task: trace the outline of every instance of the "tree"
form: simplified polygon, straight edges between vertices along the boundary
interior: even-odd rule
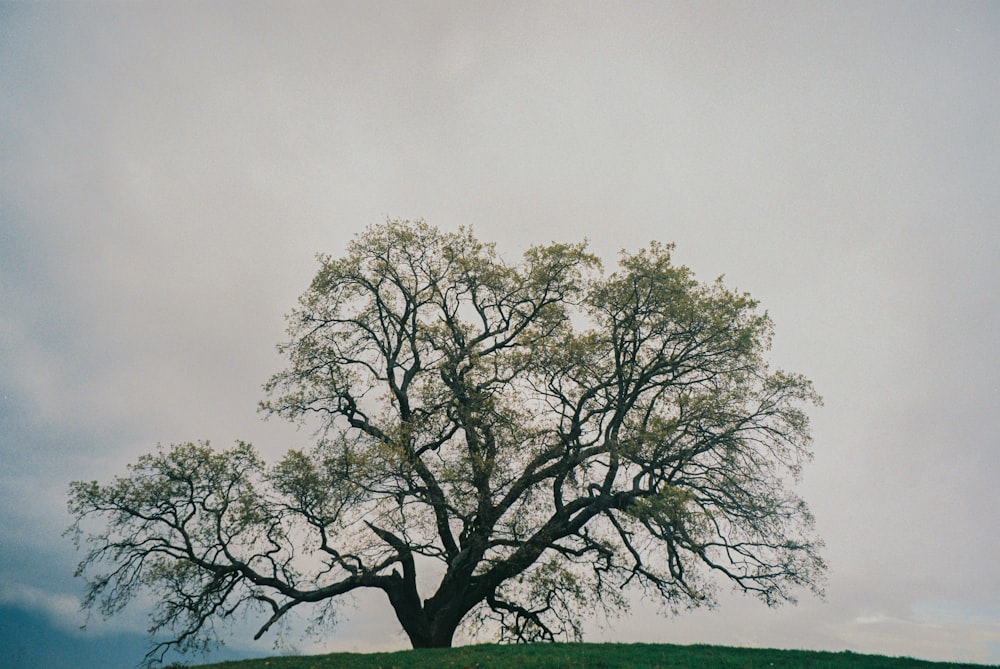
[[[521,264],[511,265],[467,229],[448,234],[422,222],[388,221],[356,237],[344,258],[320,257],[320,270],[289,320],[288,367],[267,382],[263,412],[318,426],[314,448],[291,451],[270,467],[245,442],[221,453],[201,442],[159,448],[110,483],[75,482],[69,500],[77,534],[89,545],[77,574],[91,573],[85,605],[110,616],[146,589],[157,601],[151,632],[171,634],[150,653],[201,648],[212,635],[213,625],[242,609],[263,610],[257,638],[296,606],[318,603],[321,617],[345,594],[365,588],[383,591],[414,647],[448,647],[462,621],[494,622],[502,640],[524,641],[579,637],[583,620],[597,608],[613,613],[627,607],[630,586],[656,597],[668,610],[710,604],[720,581],[774,604],[792,600],[799,586],[818,592],[824,569],[808,508],[786,485],[811,455],[806,405],[820,401],[805,377],[768,369],[772,322],[752,298],[715,282],[706,286],[671,261],[672,246],[656,243],[620,258],[618,271],[605,275],[583,243],[530,247]]]

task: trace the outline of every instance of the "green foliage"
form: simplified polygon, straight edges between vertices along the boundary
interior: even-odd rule
[[[983,669],[984,665],[945,663],[853,653],[742,648],[698,645],[686,646],[659,644],[594,644],[561,643],[508,646],[496,645],[477,645],[451,649],[432,649],[370,654],[340,653],[308,657],[273,658],[206,665],[200,669],[351,669],[437,669],[442,668],[473,669]]]
[[[654,597],[668,610],[711,604],[720,580],[774,605],[792,600],[800,587],[819,592],[825,567],[807,506],[787,486],[811,455],[807,406],[820,400],[804,376],[769,369],[766,359],[774,326],[755,300],[716,282],[702,285],[687,268],[672,263],[672,246],[657,243],[620,257],[617,270],[607,274],[583,243],[530,247],[520,264],[509,264],[468,229],[447,233],[421,222],[390,221],[359,234],[342,258],[321,257],[318,272],[289,319],[288,341],[280,347],[289,365],[267,382],[263,412],[317,427],[315,447],[291,451],[270,467],[246,443],[218,453],[206,444],[179,444],[145,456],[112,484],[74,483],[69,497],[79,539],[94,519],[105,524],[89,537],[79,574],[90,576],[87,604],[110,616],[145,590],[158,602],[152,630],[174,635],[157,648],[197,649],[213,636],[213,625],[244,609],[263,616],[258,637],[298,605],[318,604],[320,618],[340,596],[362,587],[383,591],[415,647],[447,646],[462,622],[511,641],[578,639],[584,617],[598,610],[609,616],[627,608],[629,588]]]

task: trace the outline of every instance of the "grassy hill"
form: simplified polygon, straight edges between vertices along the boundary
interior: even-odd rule
[[[280,657],[202,665],[200,669],[544,669],[855,669],[958,669],[964,667],[981,669],[988,665],[957,664],[851,653],[738,648],[701,645],[683,646],[659,644],[608,644],[560,643],[523,645],[476,645],[447,649],[413,650],[388,653],[338,653],[316,656]]]

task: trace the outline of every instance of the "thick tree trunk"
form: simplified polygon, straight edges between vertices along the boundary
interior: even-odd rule
[[[415,617],[401,616],[398,610],[397,616],[410,641],[413,648],[447,648],[452,646],[455,632],[459,621],[452,623],[439,620],[433,621],[427,619],[426,615]]]
[[[385,589],[398,620],[409,638],[413,648],[452,648],[455,633],[462,620],[485,596],[485,591],[477,592],[470,590],[471,565],[476,564],[481,556],[481,552],[468,559],[456,561],[468,565],[464,568],[451,563],[438,589],[432,597],[421,601],[416,586],[415,571],[411,555],[404,560],[404,573],[395,586]]]
[[[448,648],[452,647],[454,634],[457,628],[457,624],[451,626],[439,627],[435,628],[431,634],[426,636],[410,636],[411,644],[413,648]]]
[[[458,626],[470,607],[447,606],[444,610],[440,610],[430,601],[421,606],[402,607],[393,605],[398,620],[409,638],[413,648],[447,648],[452,646],[454,636]]]
[[[414,588],[406,587],[389,591],[389,597],[398,621],[409,638],[413,648],[443,648],[452,646],[454,634],[463,616],[452,606],[446,611],[428,611],[426,605],[421,605]]]

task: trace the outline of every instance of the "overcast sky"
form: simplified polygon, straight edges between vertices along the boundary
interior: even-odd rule
[[[670,619],[652,616],[646,606],[589,639],[815,648],[1000,663],[1000,485],[1000,353],[1000,5],[992,2],[543,3],[284,3],[0,4],[0,606],[42,616],[60,630],[79,626],[74,547],[63,537],[67,485],[74,479],[108,479],[158,442],[250,439],[269,457],[308,444],[310,433],[259,419],[260,385],[284,364],[273,347],[283,339],[284,319],[316,269],[315,253],[341,254],[352,235],[387,218],[422,218],[446,230],[467,225],[513,260],[531,243],[584,240],[611,265],[618,251],[657,240],[677,243],[675,258],[706,281],[718,277],[758,298],[776,322],[774,365],[808,375],[826,401],[813,415],[816,457],[799,488],[817,517],[831,569],[826,598],[772,611],[753,600],[723,598],[720,609]],[[349,619],[324,640],[292,640],[301,652],[407,647],[386,601],[364,597],[344,612]],[[145,630],[144,611],[89,630],[89,637]],[[252,647],[238,634],[229,645]]]

